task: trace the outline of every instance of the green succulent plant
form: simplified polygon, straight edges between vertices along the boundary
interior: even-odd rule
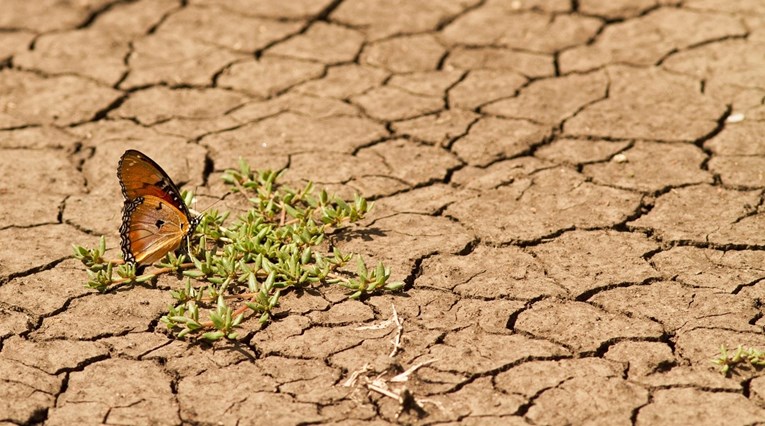
[[[734,368],[746,365],[759,369],[765,366],[765,352],[752,348],[745,349],[744,347],[740,345],[730,354],[728,350],[723,344],[720,349],[720,355],[712,360],[713,363],[719,366],[719,369],[722,374],[730,374]]]
[[[316,192],[311,182],[299,190],[277,184],[280,173],[270,171],[253,171],[246,161],[240,159],[239,170],[226,170],[222,178],[233,192],[246,196],[250,209],[230,221],[231,213],[210,210],[202,214],[189,244],[190,249],[184,254],[169,253],[145,273],[134,264],[105,259],[106,239],[102,236],[97,247],[89,249],[74,244],[74,256],[87,267],[88,279],[86,286],[105,293],[117,286],[150,281],[163,274],[179,276],[179,287],[170,291],[175,303],[160,320],[179,338],[194,337],[210,341],[238,338],[236,330],[247,316],[256,315],[261,323],[268,323],[284,292],[292,288],[328,284],[338,284],[350,289],[349,297],[356,299],[375,293],[402,290],[404,282],[390,282],[390,269],[381,263],[369,269],[361,256],[342,252],[327,242],[327,235],[363,218],[374,205],[361,196],[355,196],[354,201],[346,201],[323,190]],[[194,194],[184,191],[183,197],[188,206]],[[356,272],[348,270],[349,263],[355,257]],[[205,318],[200,317],[200,309],[208,311]]]

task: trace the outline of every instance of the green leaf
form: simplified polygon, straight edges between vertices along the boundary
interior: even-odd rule
[[[350,212],[350,208],[346,202],[340,198],[337,198],[333,201],[338,205],[339,209],[340,210],[345,213],[346,212]]]
[[[296,209],[287,203],[284,207],[286,211],[287,214],[293,218],[298,218],[302,217],[302,214]]]
[[[220,330],[224,328],[225,324],[224,319],[222,316],[215,312],[211,311],[209,315],[210,319],[213,323],[215,328]]]
[[[105,253],[106,249],[106,241],[105,236],[101,236],[99,240],[99,250],[98,248],[99,257]]]
[[[385,268],[382,262],[381,261],[377,263],[377,264],[374,275],[378,280],[382,279],[382,281],[381,282],[385,280],[385,278],[387,278],[385,274]]]
[[[225,336],[225,333],[221,331],[217,331],[213,332],[207,332],[202,335],[201,338],[208,341],[212,342],[216,341]]]
[[[245,305],[249,308],[255,312],[260,312],[264,311],[263,307],[254,303],[250,302],[246,302]]]
[[[263,286],[264,289],[268,289],[265,291],[270,291],[270,290],[273,286],[275,281],[276,275],[274,271],[270,272]]]
[[[244,318],[244,313],[240,314],[235,318],[231,324],[232,327],[236,327],[241,323]]]
[[[278,306],[278,302],[280,295],[280,290],[277,290],[270,298],[268,302],[268,304],[269,310],[274,307]]]
[[[357,259],[358,275],[363,276],[361,277],[366,277],[368,273],[366,265],[361,255],[357,255]]]
[[[205,275],[204,273],[198,270],[188,270],[181,272],[184,276],[197,279],[198,278],[204,277]]]
[[[142,275],[135,278],[135,282],[140,283],[146,282],[151,280],[157,276],[153,274],[145,274],[147,275]]]
[[[384,287],[386,290],[393,291],[398,291],[404,288],[405,284],[406,283],[402,282],[398,281],[399,282],[394,282],[386,284]]]

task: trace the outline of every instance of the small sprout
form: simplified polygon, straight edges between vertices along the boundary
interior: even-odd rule
[[[88,274],[89,278],[86,284],[86,287],[94,289],[100,292],[105,292],[112,283],[112,269],[111,264],[108,264],[107,269],[92,270],[88,270]]]
[[[88,249],[82,246],[73,244],[73,256],[80,261],[86,266],[90,268],[97,267],[103,267],[103,264],[110,263],[103,259],[106,249],[106,241],[104,236],[101,236],[97,247],[93,249]]]
[[[117,269],[117,274],[122,278],[131,281],[136,278],[136,265],[133,263],[125,263],[127,264],[120,265]]]
[[[726,375],[730,373],[734,367],[742,365],[748,365],[757,369],[765,367],[765,352],[752,348],[744,349],[742,345],[739,345],[731,355],[723,344],[720,349],[720,355],[710,361],[718,366],[721,373]]]

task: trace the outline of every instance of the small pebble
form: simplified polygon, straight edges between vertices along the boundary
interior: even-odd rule
[[[744,120],[745,116],[743,113],[734,113],[727,117],[726,122],[729,123],[736,123],[740,122]]]
[[[626,155],[622,154],[616,154],[611,160],[617,163],[624,163],[628,161]]]

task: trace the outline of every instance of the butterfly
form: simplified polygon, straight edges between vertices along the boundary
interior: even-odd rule
[[[155,162],[144,154],[136,150],[127,150],[120,159],[117,172],[125,202],[123,208],[122,224],[120,228],[121,246],[125,262],[141,265],[151,264],[161,259],[169,252],[177,250],[185,239],[192,234],[199,221],[200,217],[192,217],[182,198],[179,190],[164,170]]]

